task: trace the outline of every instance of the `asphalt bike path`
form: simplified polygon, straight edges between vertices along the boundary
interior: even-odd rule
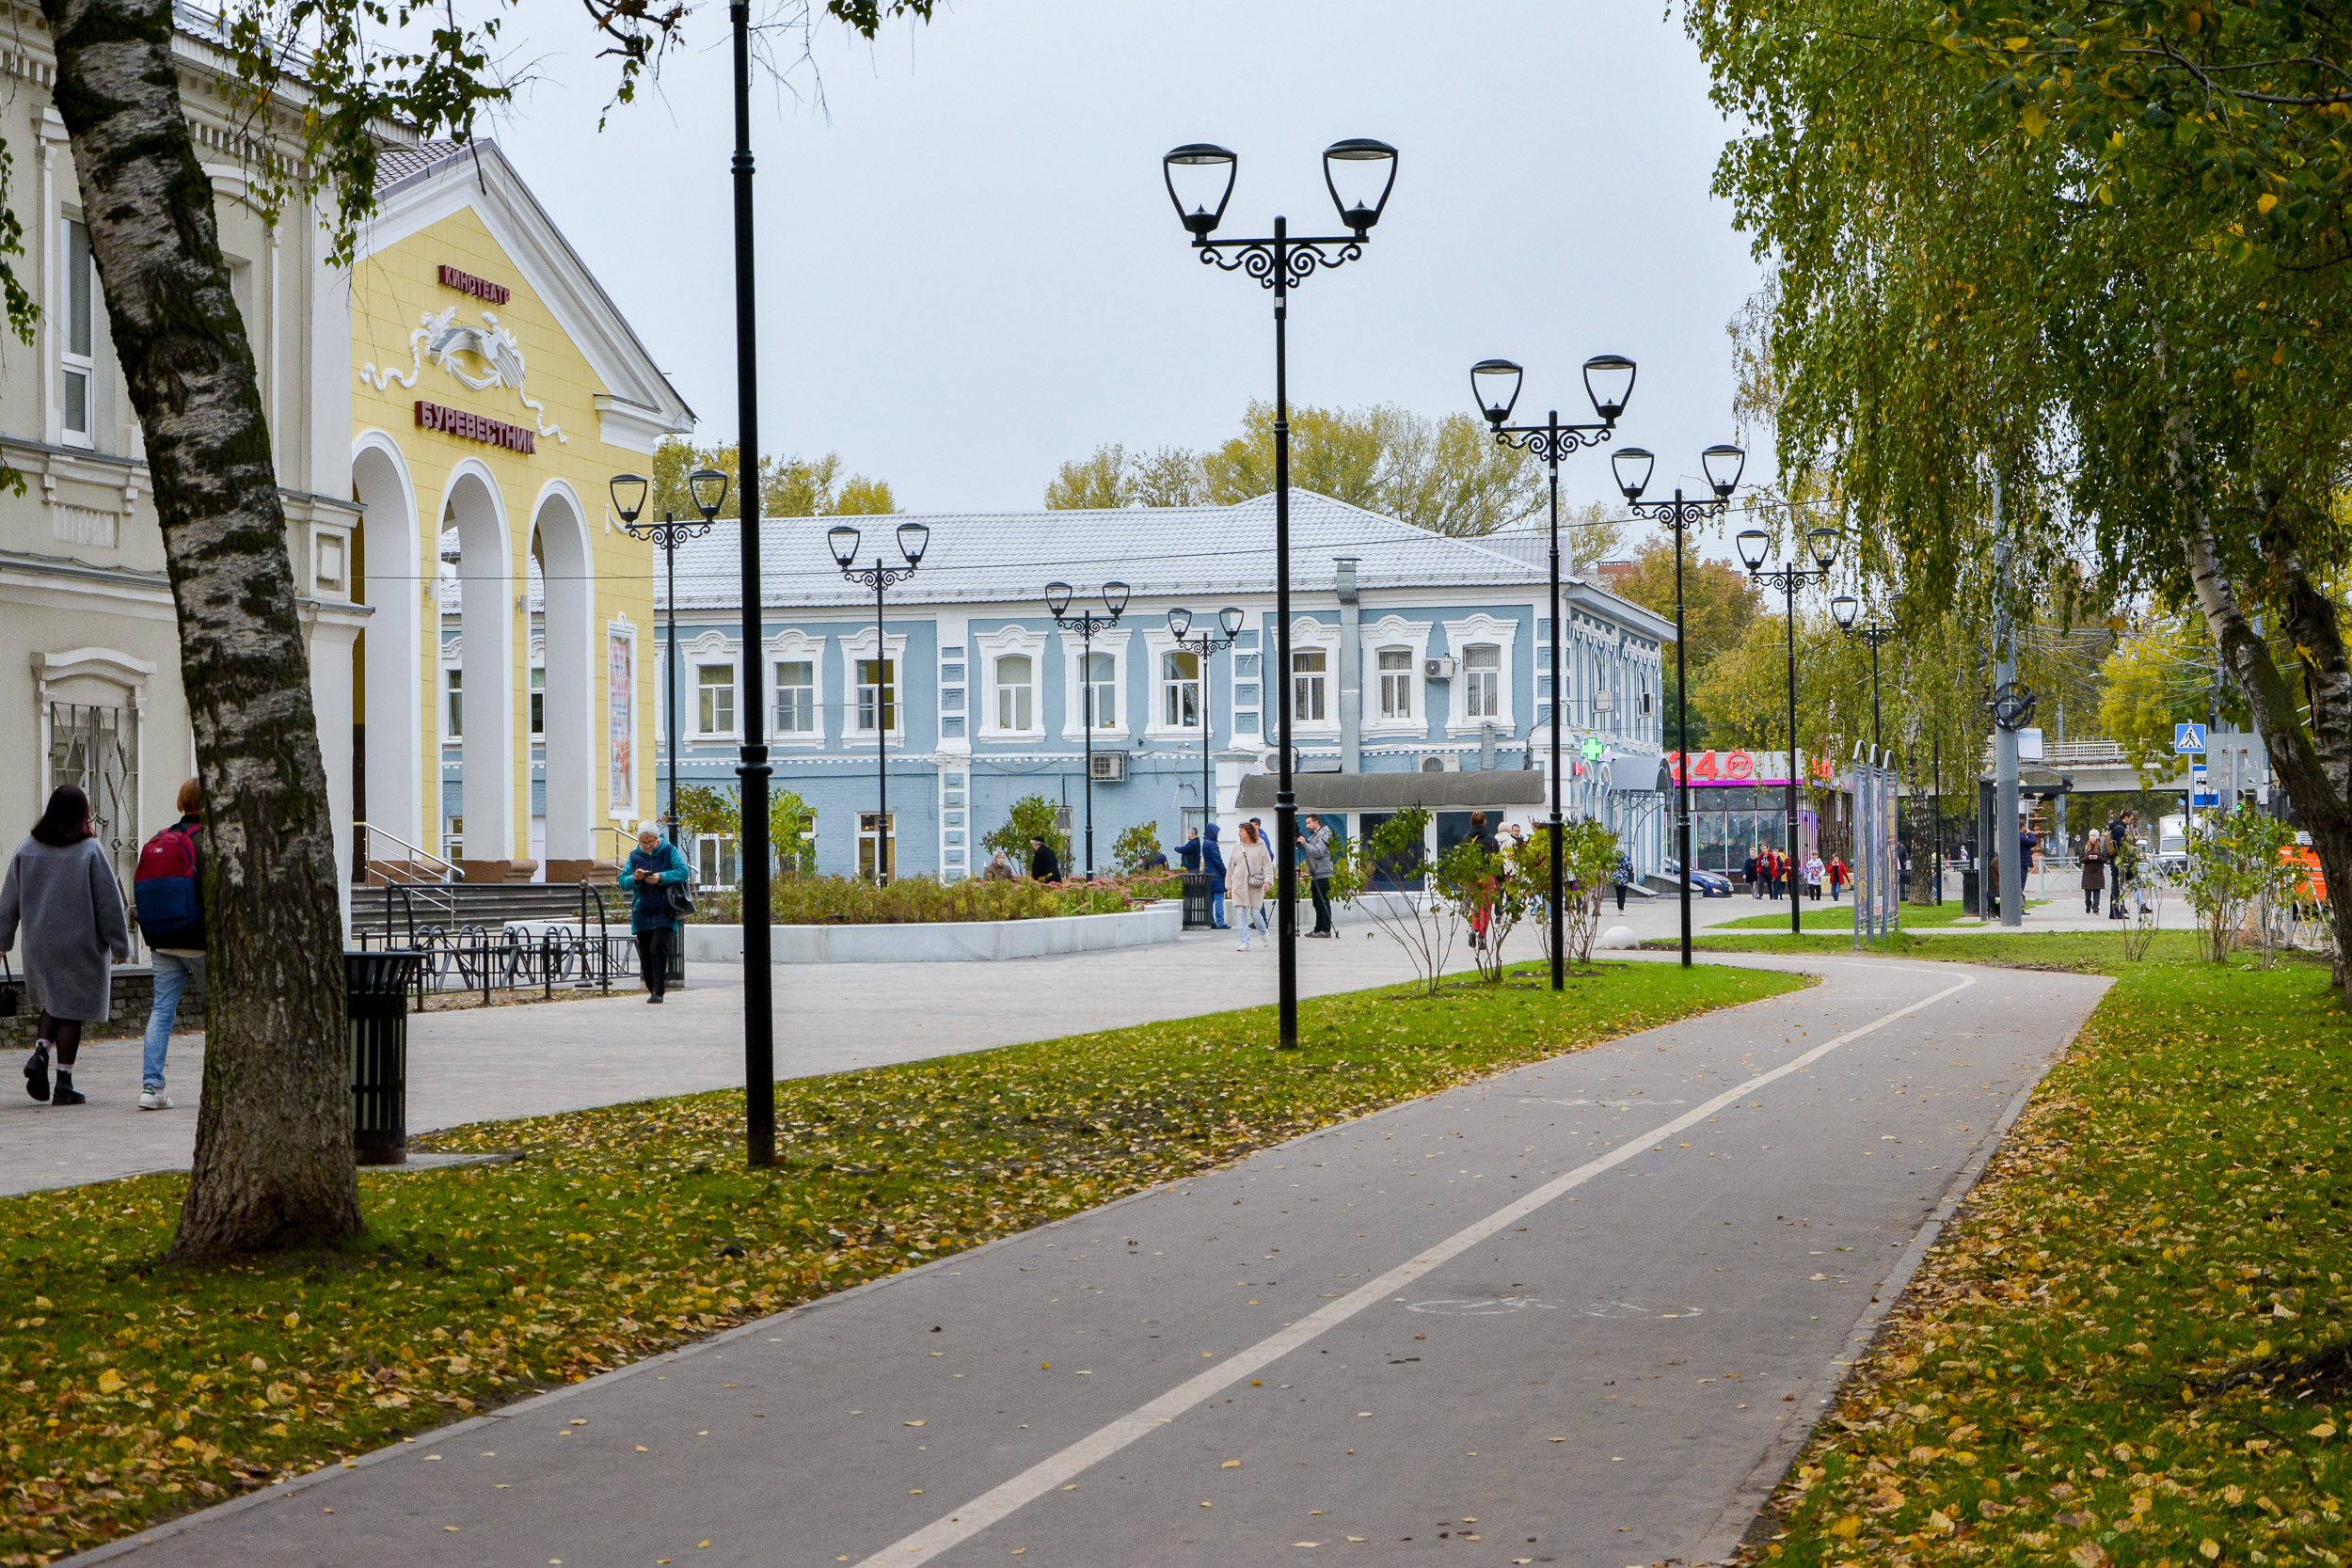
[[[1520,1069],[1283,1145],[1244,1162],[926,1266],[233,1503],[77,1560],[185,1564],[1240,1564],[1343,1553],[1349,1561],[1617,1564],[1711,1560],[1728,1552],[1963,1186],[2106,987],[2098,977],[1814,955],[1733,960],[1824,975],[1818,987]]]

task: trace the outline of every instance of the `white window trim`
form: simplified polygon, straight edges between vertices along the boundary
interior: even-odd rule
[[[437,744],[443,747],[462,744],[462,734],[453,734],[449,728],[449,690],[447,673],[453,670],[463,672],[463,653],[462,637],[444,640],[440,647],[433,692]]]
[[[1359,689],[1364,693],[1362,734],[1366,738],[1400,736],[1427,736],[1430,724],[1428,686],[1422,673],[1433,627],[1432,623],[1389,614],[1376,624],[1359,628],[1360,655],[1364,664]],[[1379,709],[1380,674],[1376,656],[1383,647],[1406,646],[1412,650],[1410,675],[1415,712],[1409,719],[1386,718]]]
[[[1047,636],[1043,631],[1014,625],[985,633],[975,633],[967,640],[976,656],[967,661],[965,688],[967,732],[974,739],[1004,741],[1042,741],[1045,737],[1044,711]],[[999,657],[1026,656],[1032,660],[1032,725],[1025,730],[999,727],[995,664]]]
[[[1340,665],[1340,629],[1338,626],[1302,617],[1293,619],[1290,654],[1319,650],[1325,652],[1325,719],[1316,721],[1294,718],[1295,739],[1334,738],[1341,733],[1340,697],[1342,687]],[[1279,711],[1270,694],[1263,692],[1261,680],[1262,735],[1279,721]],[[1273,661],[1279,651],[1273,647],[1272,627],[1261,641],[1266,644],[1261,667]],[[1279,672],[1285,683],[1294,679],[1294,673],[1288,667]]]
[[[1197,647],[1184,647],[1163,626],[1157,628],[1146,627],[1143,631],[1143,657],[1147,673],[1147,713],[1144,733],[1146,739],[1198,743],[1202,725],[1184,726],[1166,723],[1162,719],[1165,684],[1160,673],[1164,656],[1181,651],[1198,653]],[[1208,712],[1212,694],[1208,678],[1212,660],[1202,660],[1200,702],[1204,718]]]
[[[799,748],[822,748],[826,742],[827,728],[822,699],[825,639],[788,627],[763,640],[763,649],[769,667],[765,696],[771,705],[768,740],[771,745]],[[774,677],[774,665],[785,662],[807,662],[812,665],[810,690],[817,709],[815,728],[804,732],[781,730],[774,722],[774,704],[782,686]]]
[[[840,705],[843,718],[841,736],[846,745],[876,732],[858,726],[857,688],[857,662],[876,656],[876,633],[869,627],[840,640],[843,656],[840,668]],[[909,705],[909,672],[905,657],[910,639],[905,634],[887,634],[881,656],[893,662],[897,698],[894,707],[894,725],[885,733],[890,740],[904,740]]]
[[[1113,684],[1117,690],[1120,712],[1117,724],[1093,728],[1095,741],[1128,738],[1133,733],[1133,701],[1127,648],[1134,631],[1122,627],[1098,632],[1092,639],[1091,653],[1113,658]],[[1084,649],[1082,639],[1074,632],[1064,631],[1059,635],[1063,652],[1061,662],[1064,711],[1063,740],[1075,744],[1085,740],[1083,682],[1080,678],[1079,659]]]
[[[681,748],[689,748],[700,742],[720,742],[739,737],[742,713],[742,689],[739,641],[712,627],[678,644],[680,700],[691,704],[686,713],[680,715],[679,732]],[[725,665],[730,669],[730,685],[735,689],[736,727],[725,731],[704,732],[700,728],[699,673],[701,667]],[[667,635],[662,640],[661,652],[664,661],[663,683],[667,681]]]
[[[68,238],[68,224],[87,226],[83,218],[60,209],[54,228],[59,261],[56,268],[57,293],[55,302],[57,354],[55,391],[59,445],[94,451],[98,410],[100,324],[103,311],[93,254],[90,261],[89,293],[91,354],[85,356],[73,354],[68,347],[71,336],[70,307],[72,282],[68,275],[71,247]],[[86,430],[75,432],[64,425],[66,404],[63,380],[70,371],[84,377]]]
[[[688,742],[734,740],[739,737],[741,731],[742,687],[739,659],[731,653],[722,657],[701,655],[683,649],[686,678],[683,684],[694,704],[691,716],[693,724],[684,732]],[[736,724],[730,728],[707,730],[701,728],[701,698],[704,686],[701,677],[704,669],[727,669],[726,688],[732,694]]]
[[[1500,620],[1482,611],[1461,620],[1443,622],[1450,656],[1458,660],[1445,732],[1451,736],[1477,736],[1486,725],[1493,725],[1500,736],[1516,736],[1518,723],[1515,702],[1516,673],[1515,646],[1518,625],[1515,620]],[[1491,717],[1466,718],[1463,714],[1464,699],[1458,694],[1467,690],[1466,649],[1474,643],[1493,643],[1500,649],[1499,712]]]

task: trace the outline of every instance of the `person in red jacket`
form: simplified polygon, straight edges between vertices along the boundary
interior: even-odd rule
[[[1840,901],[1841,889],[1849,877],[1842,857],[1833,857],[1828,868],[1828,876],[1834,902]]]

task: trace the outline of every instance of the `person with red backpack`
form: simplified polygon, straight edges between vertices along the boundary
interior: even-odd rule
[[[182,820],[157,832],[141,850],[133,883],[139,927],[153,958],[153,994],[146,1030],[139,1110],[170,1110],[164,1070],[168,1044],[181,1002],[192,977],[200,987],[204,976],[205,936],[200,890],[200,863],[197,835],[200,831],[201,790],[199,781],[191,777],[181,787],[176,800]]]

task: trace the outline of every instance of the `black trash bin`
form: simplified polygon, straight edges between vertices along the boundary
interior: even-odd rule
[[[1973,867],[1967,867],[1961,870],[1963,913],[1982,917],[1979,903],[1980,876],[1979,870]]]
[[[416,984],[423,953],[413,950],[346,951],[346,993],[356,1162],[361,1165],[403,1164],[407,1159],[405,1125],[405,1043],[408,990]]]
[[[1183,927],[1186,930],[1213,928],[1213,877],[1207,872],[1186,872],[1182,874]]]

